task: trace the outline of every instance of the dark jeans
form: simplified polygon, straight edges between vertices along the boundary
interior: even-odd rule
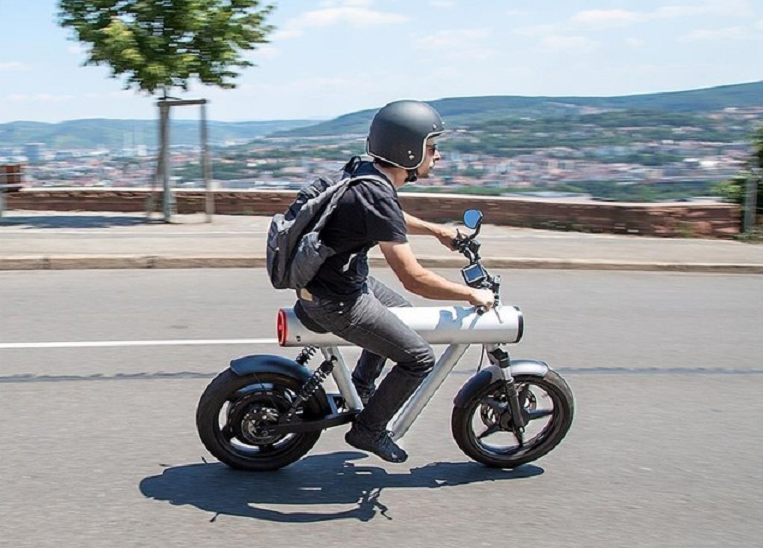
[[[417,333],[396,317],[387,307],[411,305],[407,300],[373,277],[369,277],[363,293],[354,300],[342,301],[313,297],[313,301],[301,300],[301,304],[309,317],[323,328],[364,349],[353,374],[353,380],[360,391],[371,389],[382,371],[386,358],[392,359],[397,364],[384,380],[357,420],[369,428],[377,430],[382,429],[418,386],[434,366],[435,357],[430,345]]]

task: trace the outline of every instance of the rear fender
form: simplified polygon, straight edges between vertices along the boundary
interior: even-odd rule
[[[287,358],[277,355],[249,355],[230,361],[230,368],[236,375],[243,376],[260,373],[270,373],[279,374],[297,379],[304,383],[313,375],[307,367]]]
[[[242,377],[264,373],[276,374],[293,378],[304,384],[313,374],[307,367],[287,358],[277,355],[249,355],[230,361],[230,369],[237,375]],[[318,400],[322,408],[322,415],[326,415],[332,412],[332,406],[327,395],[322,387],[318,387],[312,397]]]
[[[461,408],[465,407],[469,401],[471,401],[476,394],[487,386],[495,382],[503,379],[500,368],[496,365],[490,365],[471,378],[461,389],[454,399],[454,406]],[[542,361],[530,360],[512,360],[510,367],[512,376],[525,375],[536,376],[541,378],[545,376],[550,369],[547,363]]]

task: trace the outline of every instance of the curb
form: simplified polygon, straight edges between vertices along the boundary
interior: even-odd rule
[[[0,271],[120,269],[179,269],[202,268],[260,268],[266,265],[265,257],[259,256],[218,255],[214,256],[158,256],[124,255],[98,256],[77,255],[73,256],[13,256],[0,258]],[[511,269],[590,270],[681,272],[739,274],[763,274],[763,264],[694,263],[638,262],[595,260],[518,258],[485,258],[483,262],[487,268]],[[419,263],[428,268],[461,268],[466,264],[463,258],[419,257]],[[387,267],[386,261],[379,257],[370,257],[369,264],[375,267]]]

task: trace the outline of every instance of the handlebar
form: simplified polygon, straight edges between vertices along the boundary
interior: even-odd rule
[[[490,274],[482,263],[479,252],[481,245],[476,236],[479,231],[479,226],[474,234],[458,238],[453,239],[453,248],[466,257],[469,261],[469,265],[462,269],[462,275],[466,284],[471,287],[481,289],[490,289],[494,294],[494,306],[500,305],[500,276]],[[476,306],[476,311],[478,315],[484,314],[488,309],[483,306]]]

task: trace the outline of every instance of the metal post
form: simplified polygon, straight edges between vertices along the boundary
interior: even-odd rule
[[[206,193],[206,203],[207,223],[211,221],[214,210],[213,195],[211,188],[210,164],[208,156],[206,110],[205,109],[206,99],[200,99],[186,100],[167,97],[165,90],[165,96],[156,103],[160,109],[160,147],[156,180],[162,177],[163,187],[163,209],[165,222],[171,222],[172,216],[177,214],[177,203],[171,188],[170,134],[170,111],[172,106],[179,106],[202,105],[201,117],[202,167],[204,173]]]
[[[6,206],[6,201],[5,192],[9,191],[13,187],[11,183],[16,182],[21,183],[21,169],[19,166],[18,181],[14,181],[16,173],[14,169],[11,169],[11,165],[0,165],[0,221],[1,223]]]
[[[176,212],[176,206],[174,198],[172,194],[170,183],[170,153],[169,140],[170,104],[166,101],[159,101],[160,112],[161,164],[161,171],[163,183],[163,207],[164,221],[168,223],[172,221],[172,217]]]
[[[2,219],[5,208],[5,198],[4,194],[5,186],[5,180],[6,178],[3,171],[0,175],[4,175],[0,180],[0,220]]]
[[[746,182],[746,188],[745,209],[743,233],[751,233],[754,231],[756,218],[757,206],[757,195],[758,175],[757,170],[753,168],[750,172]]]
[[[211,222],[214,214],[214,195],[211,183],[211,174],[209,156],[207,124],[206,100],[201,105],[201,164],[205,187],[205,200],[206,222]]]

